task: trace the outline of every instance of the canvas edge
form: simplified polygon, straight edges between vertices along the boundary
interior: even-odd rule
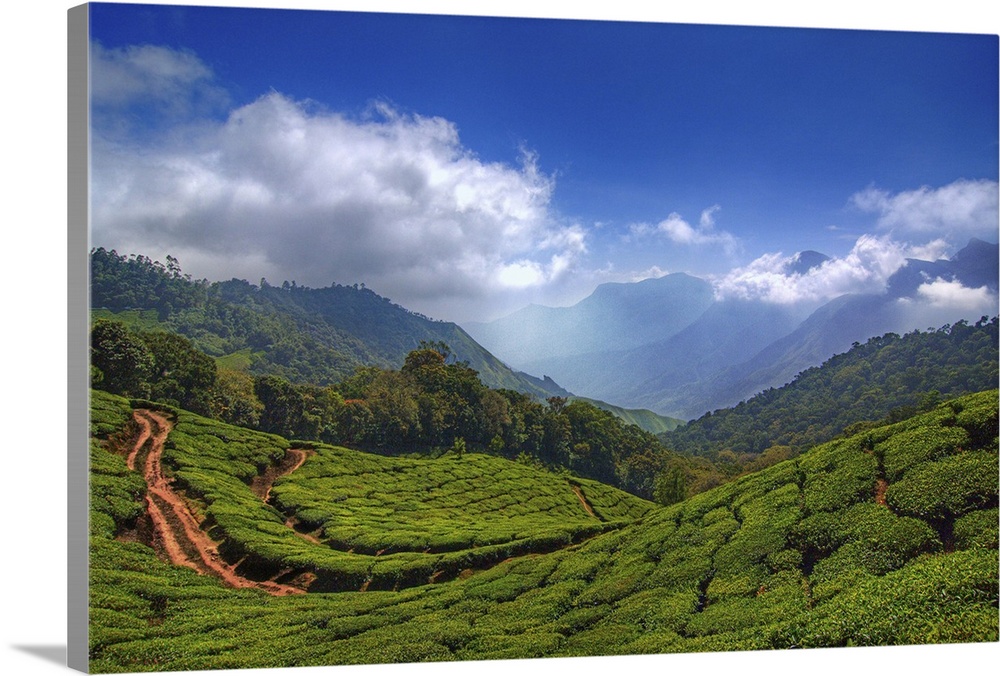
[[[68,158],[67,193],[67,275],[68,310],[67,319],[67,413],[68,526],[67,537],[67,667],[88,672],[89,521],[88,406],[89,357],[88,353],[89,303],[89,4],[71,7],[67,12],[67,152]]]

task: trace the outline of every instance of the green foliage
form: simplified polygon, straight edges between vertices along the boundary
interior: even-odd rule
[[[903,431],[876,445],[874,450],[883,458],[886,479],[891,482],[899,481],[909,468],[927,461],[936,460],[959,451],[970,442],[969,434],[960,426],[938,427],[927,426]]]
[[[602,484],[467,449],[464,455],[390,457],[319,444],[301,468],[275,482],[268,505],[247,484],[284,457],[289,441],[178,411],[165,456],[167,471],[195,504],[225,558],[254,560],[262,572],[277,567],[308,570],[318,576],[313,593],[284,597],[224,588],[216,580],[160,561],[148,546],[114,538],[140,501],[121,457],[93,444],[94,465],[113,500],[92,500],[90,669],[99,672],[294,666],[382,662],[928,643],[998,640],[996,438],[985,437],[998,395],[993,391],[949,402],[915,418],[827,444],[668,507],[657,507]],[[889,484],[887,505],[877,501],[876,483],[884,478],[878,449],[906,448],[905,440],[937,439],[957,426],[969,437],[958,451],[895,453],[899,478]],[[95,392],[92,428],[111,440],[129,422],[126,400]],[[934,476],[955,480],[960,472],[978,478],[948,491]],[[944,534],[934,516],[945,511],[955,517]],[[925,506],[905,513],[893,499]]]
[[[912,515],[929,521],[936,522],[961,516],[971,511],[996,506],[998,497],[997,482],[998,456],[996,452],[966,452],[922,465],[912,470],[897,483],[889,487],[886,497],[888,504],[901,513]]]
[[[190,341],[177,334],[159,331],[139,334],[140,339],[145,343],[152,355],[155,367],[150,377],[150,398],[204,415],[210,412],[211,393],[216,380],[216,364],[210,357],[195,349]]]
[[[998,349],[998,318],[983,318],[973,326],[963,321],[934,331],[878,336],[799,374],[790,384],[778,389],[769,389],[734,407],[710,413],[661,436],[668,447],[679,452],[713,457],[727,449],[750,461],[770,447],[784,444],[797,453],[846,431],[849,435],[879,426],[871,421],[897,422],[935,406],[940,400],[996,387],[1000,357]],[[996,436],[996,427],[983,430],[983,439]]]
[[[450,345],[455,357],[467,360],[491,386],[515,389],[541,397],[563,392],[556,384],[513,372],[488,353],[455,324],[435,321],[404,309],[363,286],[334,285],[317,290],[287,282],[275,287],[262,280],[259,286],[240,279],[210,283],[182,274],[178,261],[168,255],[166,265],[140,255],[123,255],[97,247],[91,251],[91,303],[96,312],[125,320],[141,319],[135,329],[166,331],[183,335],[201,352],[224,359],[226,368],[245,369],[254,376],[277,375],[292,383],[330,386],[350,376],[360,365],[375,365],[382,368],[399,368],[412,348],[422,342],[428,346]],[[152,311],[154,322],[142,310]]]
[[[969,549],[974,548],[997,549],[998,545],[1000,517],[997,508],[973,511],[957,519],[953,525],[954,545],[956,549]]]
[[[859,450],[856,445],[839,442],[833,442],[803,457],[799,463],[800,468],[808,475],[803,487],[803,496],[806,509],[811,512],[829,510],[837,510],[874,494],[878,465],[875,456]]]
[[[155,358],[145,342],[117,322],[99,320],[92,327],[90,337],[91,346],[90,355],[94,385],[114,394],[133,397],[149,396],[149,380],[155,368]]]

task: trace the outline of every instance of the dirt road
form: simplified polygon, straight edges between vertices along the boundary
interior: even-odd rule
[[[262,581],[251,580],[236,573],[236,566],[226,563],[218,553],[218,545],[204,532],[182,496],[173,490],[170,479],[164,476],[161,463],[164,444],[172,424],[163,414],[147,409],[137,409],[132,413],[140,428],[140,433],[127,458],[129,469],[139,470],[138,463],[147,483],[147,511],[154,528],[154,546],[174,564],[186,566],[200,573],[217,577],[232,588],[258,588],[274,595],[287,595],[304,593],[304,589],[268,580]],[[297,451],[302,454],[293,458],[293,469],[301,465],[305,458],[305,452]],[[276,474],[270,480],[262,497],[266,496],[274,479],[281,474]]]

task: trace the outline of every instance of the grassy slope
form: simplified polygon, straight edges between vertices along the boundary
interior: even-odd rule
[[[968,396],[911,420],[817,447],[804,455],[667,508],[656,508],[627,526],[545,554],[517,556],[476,574],[451,581],[390,591],[319,593],[277,599],[255,591],[226,590],[213,580],[162,563],[143,545],[114,540],[112,533],[128,523],[141,492],[119,458],[95,445],[92,553],[92,671],[138,671],[547,656],[997,640],[997,392]],[[332,449],[316,455],[354,477],[415,479],[417,468],[360,467],[371,457]],[[123,401],[95,394],[94,432],[105,435],[128,418]],[[283,445],[277,437],[263,444],[233,436],[228,444],[210,444],[227,461],[240,465],[240,447],[253,458],[269,456],[268,445]],[[292,498],[299,483],[323,479],[319,461],[310,472],[287,477],[274,489]],[[406,499],[404,495],[376,497],[357,518],[365,520]],[[242,499],[237,483],[219,476],[205,480]],[[184,432],[172,438],[174,462],[183,465]],[[485,510],[470,510],[466,521],[482,520]],[[243,467],[252,474],[255,459]]]
[[[614,414],[626,422],[637,426],[653,434],[657,434],[672,431],[685,424],[684,420],[663,416],[647,409],[627,409],[601,401],[572,395],[571,400],[583,401]]]

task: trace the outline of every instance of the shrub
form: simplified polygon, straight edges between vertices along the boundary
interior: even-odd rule
[[[902,513],[933,521],[941,521],[960,516],[974,510],[996,506],[998,494],[998,456],[996,452],[968,452],[921,465],[913,469],[897,483],[890,486],[886,494],[886,500],[892,508]]]
[[[811,472],[807,471],[803,492],[805,506],[810,512],[823,511],[834,511],[859,501],[870,499],[874,492],[878,467],[876,457],[856,450],[848,453],[823,453],[835,463],[828,468],[823,467]],[[808,453],[800,459],[804,467],[811,454]]]
[[[953,527],[954,545],[956,549],[970,549],[974,548],[993,549],[998,549],[998,508],[971,512],[956,520]]]
[[[957,452],[969,443],[969,436],[962,427],[953,427],[921,426],[895,435],[878,445],[875,450],[882,455],[886,478],[890,483],[898,481],[908,470],[925,462],[939,459]]]

